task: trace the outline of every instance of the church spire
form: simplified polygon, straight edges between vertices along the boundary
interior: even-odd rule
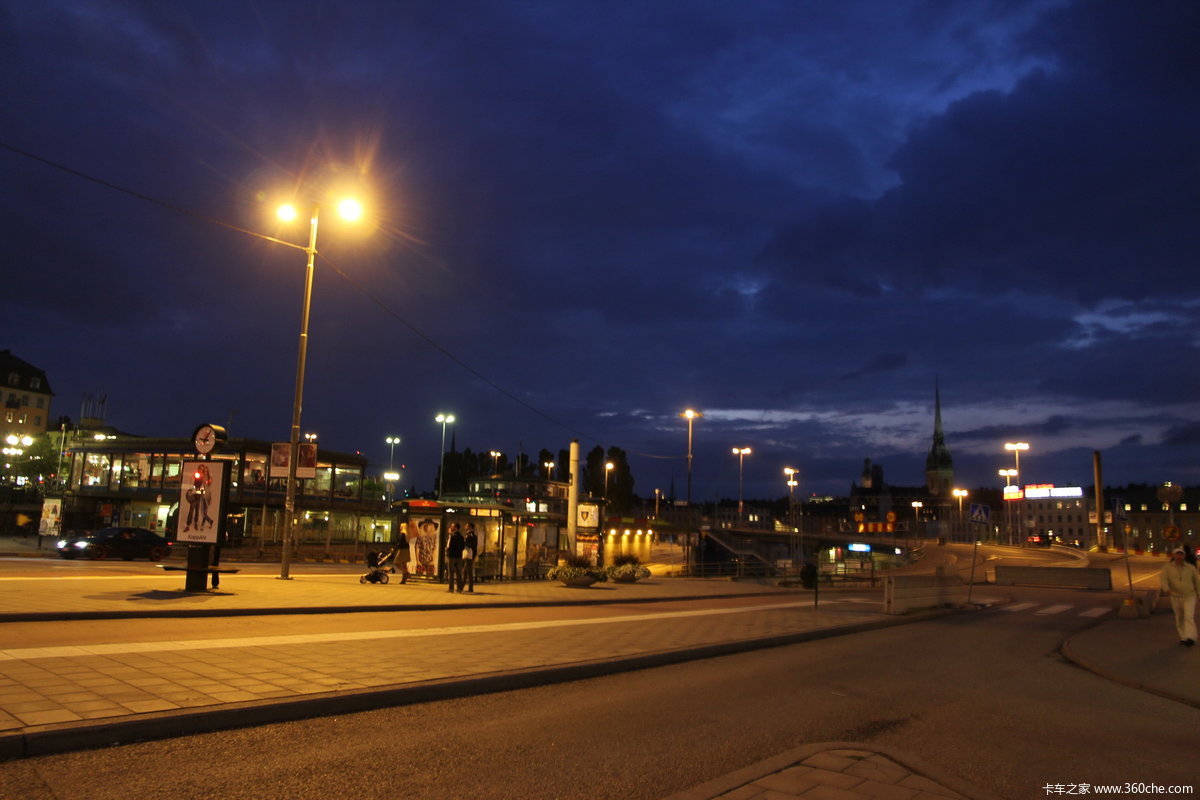
[[[940,387],[935,378],[935,412],[933,442],[926,460],[926,488],[931,495],[948,497],[953,487],[953,461],[949,450],[946,445],[942,423],[940,400]]]

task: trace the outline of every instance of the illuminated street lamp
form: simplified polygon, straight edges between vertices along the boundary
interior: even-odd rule
[[[686,418],[688,426],[687,453],[687,488],[686,503],[690,509],[692,490],[692,473],[693,451],[692,447],[693,437],[693,421],[704,416],[699,412],[689,408],[680,414],[680,416]]]
[[[744,504],[743,499],[744,456],[752,452],[750,447],[732,448],[732,454],[739,456],[739,490],[738,513],[740,519],[743,513]]]
[[[394,448],[396,445],[401,443],[401,438],[397,436],[389,436],[385,438],[385,442],[389,445],[390,449],[389,458],[389,471],[394,470]]]
[[[783,472],[787,478],[786,484],[789,490],[788,516],[789,532],[789,540],[792,540],[796,531],[795,508],[794,491],[798,483],[796,476],[800,473],[798,469],[791,467],[784,467]],[[797,559],[796,546],[793,539],[791,556],[794,566]]]
[[[1018,483],[1020,483],[1020,452],[1027,451],[1031,448],[1028,442],[1006,442],[1004,448],[1009,451],[1013,452],[1015,460],[1015,467],[1018,478]]]
[[[291,430],[289,441],[289,460],[285,499],[285,514],[281,560],[281,579],[290,579],[290,570],[297,484],[296,474],[300,433],[302,401],[305,376],[312,291],[317,244],[319,206],[313,205],[310,218],[310,235],[307,247],[276,239],[272,241],[306,251],[307,261],[301,315],[296,376],[293,402]],[[337,205],[339,216],[349,221],[359,220],[362,215],[362,206],[357,200],[343,199]],[[279,207],[277,213],[280,219],[286,222],[295,220],[299,213],[294,205],[287,204]]]
[[[441,424],[442,428],[441,439],[441,447],[439,465],[438,499],[441,500],[443,494],[444,478],[444,464],[445,448],[446,426],[455,422],[455,418],[453,414],[448,414],[440,413],[435,417],[435,421]]]
[[[388,491],[388,500],[389,508],[390,510],[393,499],[394,484],[400,480],[400,474],[390,470],[382,475],[386,483]]]
[[[962,528],[964,523],[963,512],[963,504],[964,500],[969,494],[968,490],[956,488],[952,490],[952,495],[958,499],[958,518],[960,530]]]
[[[546,480],[553,480],[553,471],[555,467],[555,462],[551,461],[543,462],[542,464],[546,471]]]
[[[615,467],[614,462],[606,462],[604,466],[605,470],[604,477],[604,500],[607,505],[608,493],[608,488],[609,476],[611,472]]]
[[[952,489],[952,495],[958,499],[958,507],[960,522],[963,514],[963,502],[965,497],[969,496],[969,491],[962,489]]]
[[[493,461],[493,467],[492,474],[498,474],[498,460],[502,454],[500,451],[495,450],[491,450],[489,453]]]
[[[1011,479],[1019,474],[1016,469],[998,469],[998,474],[1006,479],[1006,487],[1012,486]]]

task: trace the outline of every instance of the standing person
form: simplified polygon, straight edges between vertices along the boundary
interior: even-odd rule
[[[399,568],[402,577],[400,583],[404,584],[407,582],[409,575],[408,565],[411,558],[411,548],[406,534],[402,528],[398,534],[394,549],[393,564],[392,572]]]
[[[466,529],[467,531],[464,539],[463,570],[467,587],[465,591],[469,593],[474,593],[474,564],[478,554],[478,540],[474,523],[469,522]]]
[[[460,594],[463,590],[463,552],[465,545],[465,540],[460,532],[458,523],[451,523],[445,549],[449,584],[448,591],[453,592],[457,590]]]
[[[1184,560],[1185,552],[1182,547],[1176,547],[1172,552],[1171,561],[1164,565],[1160,574],[1160,584],[1163,592],[1169,593],[1175,617],[1176,628],[1182,645],[1193,646],[1197,637],[1197,630],[1195,622],[1195,612],[1197,597],[1200,593],[1200,572]]]

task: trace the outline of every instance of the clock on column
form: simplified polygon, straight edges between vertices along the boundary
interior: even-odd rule
[[[227,435],[225,430],[222,426],[211,424],[203,424],[198,426],[193,435],[193,441],[196,452],[202,455],[207,455],[214,451],[219,445],[227,441]]]

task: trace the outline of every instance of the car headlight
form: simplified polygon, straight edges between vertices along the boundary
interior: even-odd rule
[[[68,546],[68,542],[64,540],[60,540],[56,542],[56,548],[62,549]]]
[[[89,542],[83,541],[78,541],[73,546],[79,549],[83,549],[89,546]]]

